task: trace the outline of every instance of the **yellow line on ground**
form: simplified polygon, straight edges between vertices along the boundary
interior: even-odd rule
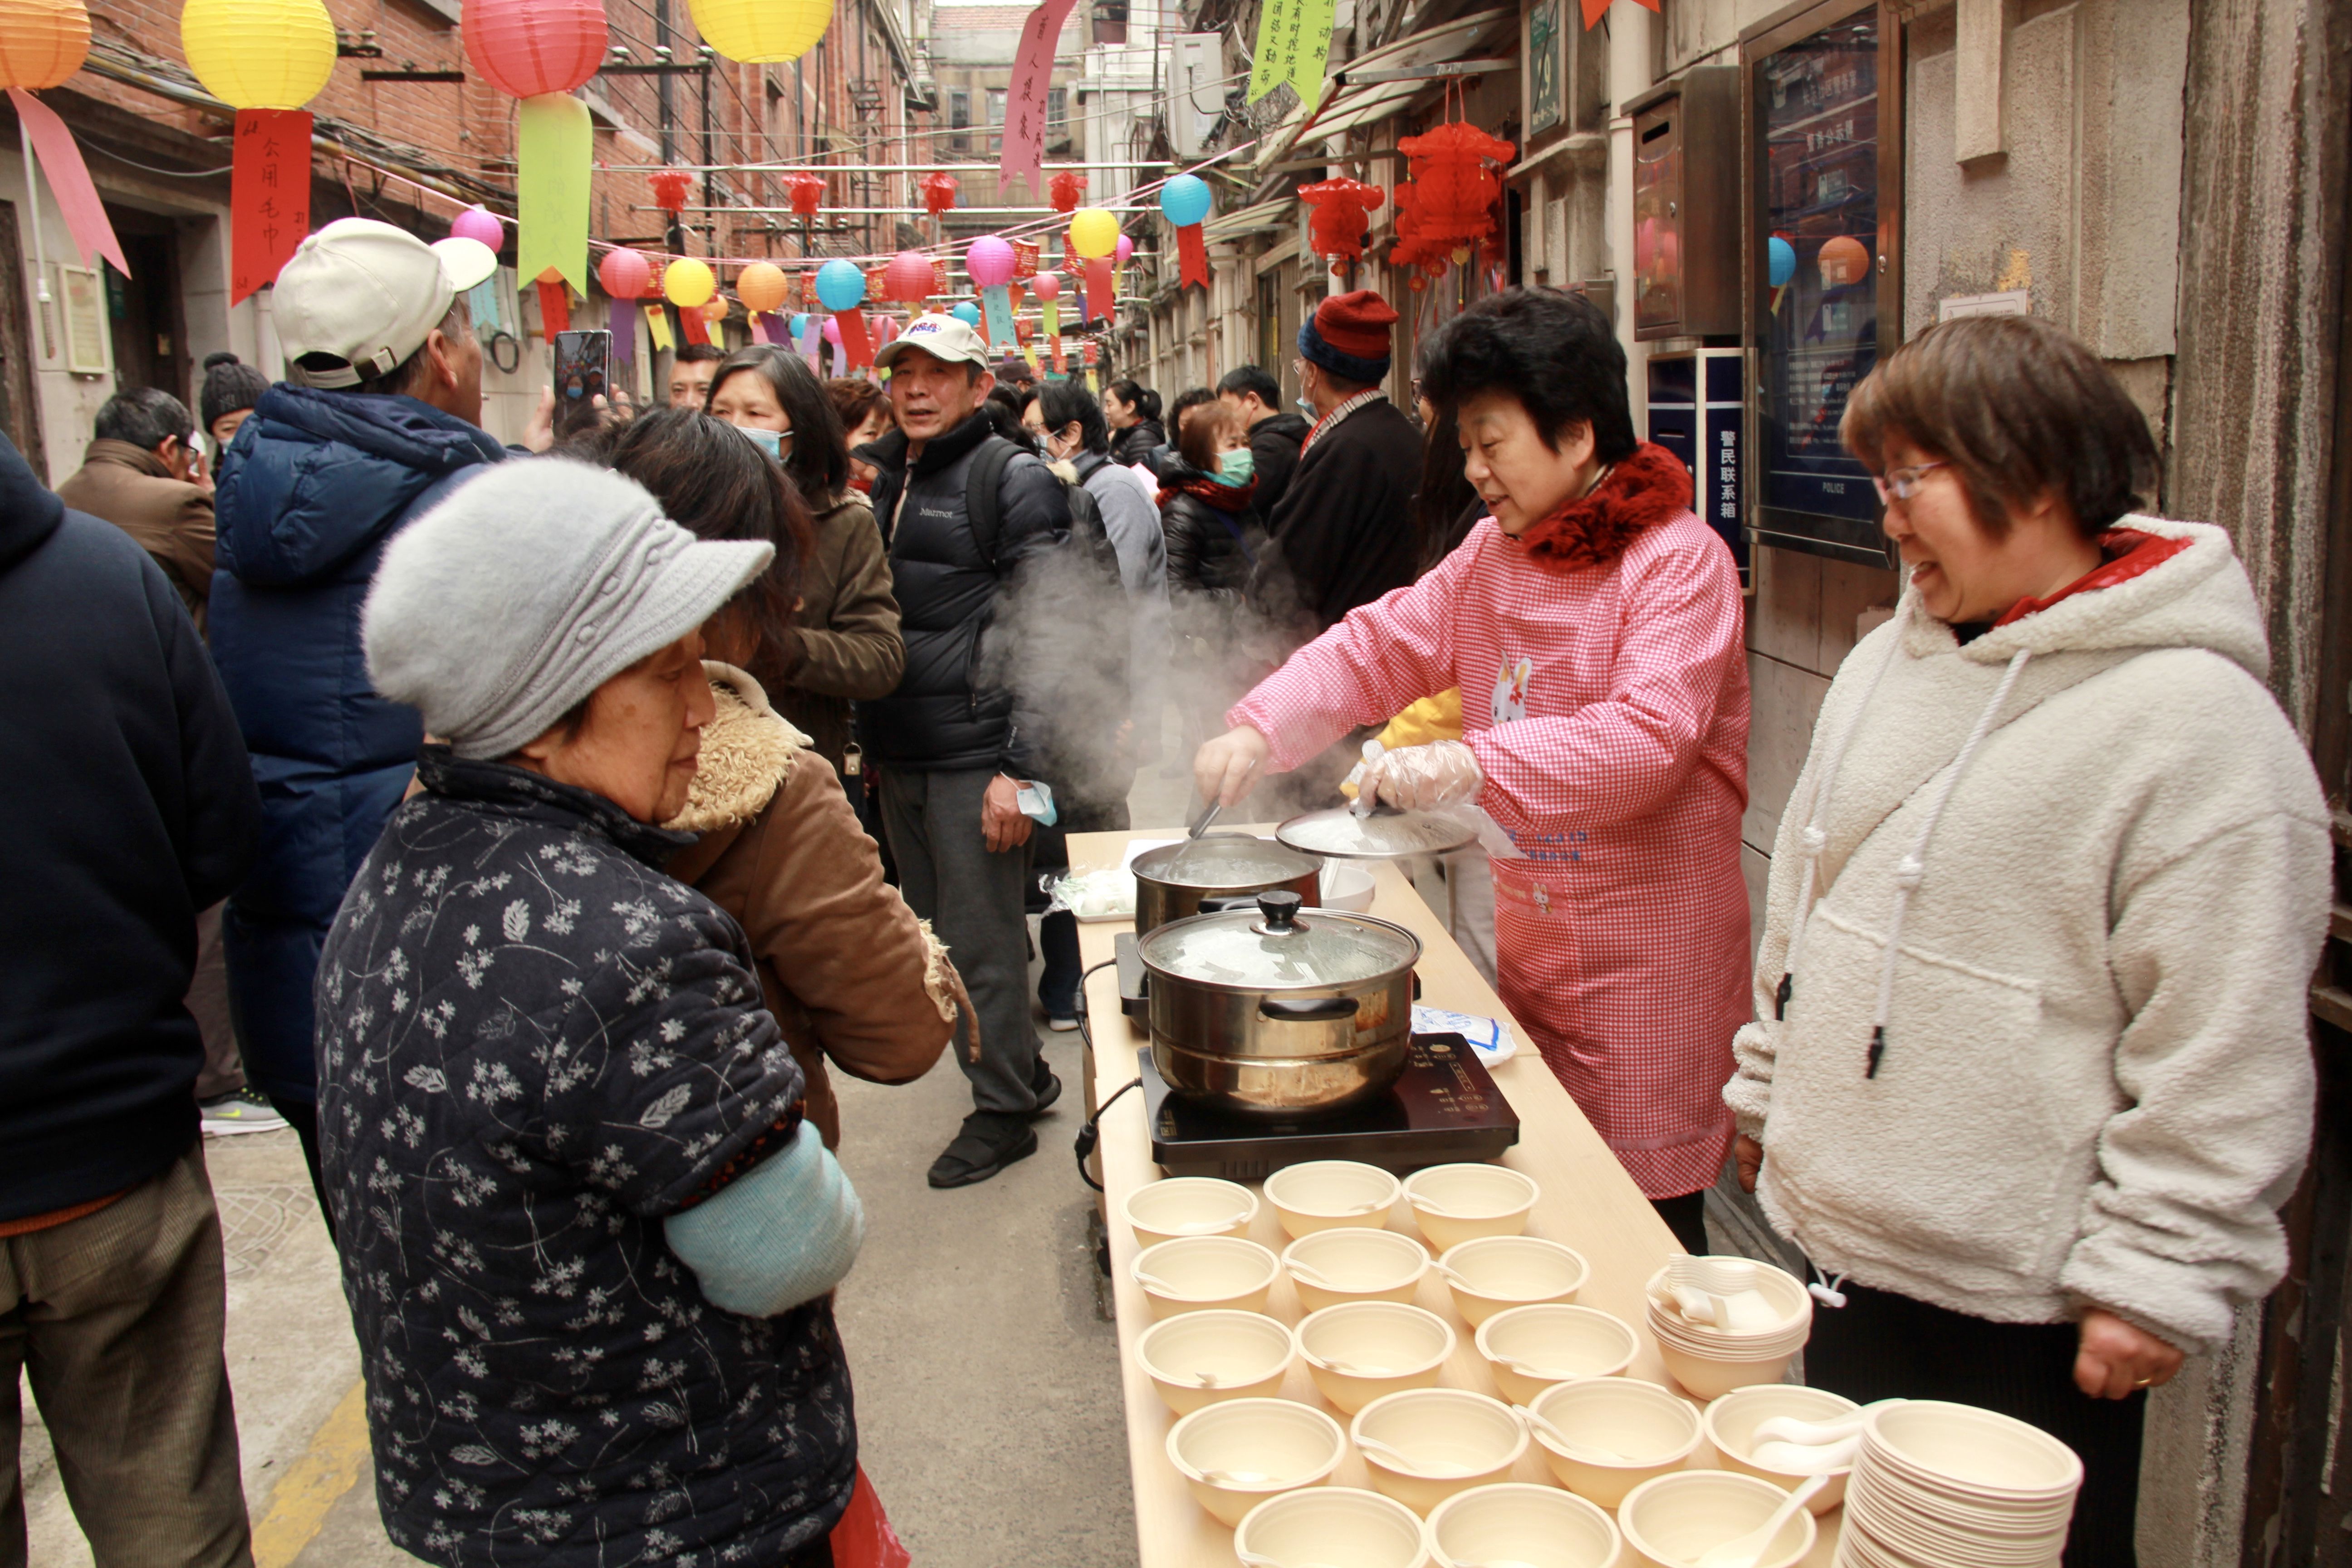
[[[355,1383],[312,1437],[310,1447],[285,1472],[272,1491],[268,1513],[253,1529],[252,1547],[255,1568],[289,1568],[319,1533],[332,1505],[357,1482],[370,1458],[363,1383]]]

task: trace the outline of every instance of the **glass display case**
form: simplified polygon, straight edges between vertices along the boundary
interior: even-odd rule
[[[1732,67],[1701,67],[1629,101],[1633,121],[1634,321],[1636,340],[1735,335],[1741,328],[1738,157],[1739,71]]]

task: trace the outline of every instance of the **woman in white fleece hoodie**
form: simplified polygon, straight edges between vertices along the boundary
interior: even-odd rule
[[[1896,615],[1848,656],[1822,707],[1811,751],[1780,820],[1755,979],[1756,1021],[1738,1031],[1729,1086],[1743,1179],[1822,1275],[1807,1377],[1853,1398],[1941,1397],[2008,1411],[2069,1442],[2087,1465],[2066,1565],[2130,1564],[2144,1391],[2230,1333],[2233,1309],[2271,1290],[2287,1260],[2277,1216],[2306,1155],[2314,1089],[2304,997],[2328,911],[2328,819],[2308,756],[2263,685],[2269,654],[2253,593],[2221,529],[2126,514],[2153,487],[2157,457],[2143,417],[2098,360],[2049,322],[2011,316],[1934,327],[1888,358],[1853,395],[1841,435],[1875,474],[1909,578]]]

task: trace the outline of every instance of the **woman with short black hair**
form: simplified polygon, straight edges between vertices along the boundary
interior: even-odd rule
[[[1419,582],[1353,610],[1241,700],[1230,732],[1202,748],[1194,767],[1202,795],[1232,805],[1265,772],[1295,768],[1357,726],[1381,724],[1416,701],[1458,685],[1464,695],[1464,737],[1388,752],[1361,785],[1381,801],[1415,809],[1475,804],[1508,835],[1516,853],[1494,859],[1497,989],[1545,1059],[1688,1251],[1707,1250],[1701,1207],[1732,1140],[1717,1077],[1729,1068],[1729,1037],[1747,1017],[1748,900],[1739,863],[1748,711],[1740,587],[1727,547],[1691,510],[1692,481],[1677,458],[1633,437],[1622,354],[1609,318],[1582,296],[1516,289],[1480,301],[1441,329],[1428,350],[1424,390],[1457,423],[1467,473],[1491,514]]]

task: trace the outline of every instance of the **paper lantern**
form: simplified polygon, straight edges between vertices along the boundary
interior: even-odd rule
[[[931,259],[920,251],[903,250],[896,255],[885,270],[885,294],[888,300],[917,305],[925,301],[934,289],[935,275]]]
[[[637,251],[616,247],[604,257],[598,267],[598,279],[607,296],[616,300],[633,300],[646,297],[652,289],[652,269],[647,258]]]
[[[1768,239],[1768,280],[1770,287],[1777,289],[1787,285],[1794,276],[1797,259],[1793,245],[1787,237],[1775,234]]]
[[[725,321],[730,312],[730,302],[721,295],[715,294],[700,307],[701,314],[708,324],[714,326]]]
[[[858,307],[866,297],[866,279],[856,264],[841,259],[826,261],[816,274],[816,288],[820,302],[829,310],[850,310]]]
[[[981,323],[982,314],[980,308],[975,302],[965,300],[955,305],[950,313],[955,319],[971,326],[976,327]]]
[[[786,300],[788,287],[786,276],[781,268],[768,262],[758,262],[746,267],[737,279],[736,294],[749,311],[764,313],[775,310]]]
[[[1179,174],[1170,178],[1160,192],[1160,204],[1163,215],[1173,226],[1181,227],[1204,222],[1213,208],[1213,195],[1207,184],[1193,174]]]
[[[1116,264],[1123,268],[1131,258],[1134,248],[1132,237],[1122,233],[1118,237],[1114,248],[1114,257]]]
[[[471,238],[486,246],[495,252],[504,244],[504,228],[499,219],[482,206],[476,205],[459,213],[451,222],[449,232],[451,237]]]
[[[1824,288],[1841,288],[1864,282],[1870,268],[1870,254],[1859,239],[1850,236],[1837,236],[1825,242],[1817,253],[1817,264]]]
[[[956,176],[942,171],[935,171],[925,175],[919,184],[926,211],[934,218],[939,218],[957,205],[960,184]]]
[[[1016,258],[1010,244],[996,236],[985,236],[972,242],[965,253],[966,269],[973,283],[980,288],[998,287],[1011,282]]]
[[[1030,282],[1030,288],[1041,300],[1051,301],[1057,300],[1061,290],[1062,281],[1058,273],[1048,270],[1037,273]]]
[[[782,180],[794,215],[804,218],[814,216],[826,192],[826,181],[822,174],[803,171],[785,174]]]
[[[797,311],[790,317],[788,325],[791,335],[796,341],[804,336],[808,329],[810,319],[808,314]]]
[[[608,50],[609,36],[602,0],[467,0],[462,10],[461,28],[467,56],[477,72],[494,88],[519,99],[575,90],[593,78]]]
[[[745,63],[779,63],[797,59],[824,37],[832,16],[832,0],[689,0],[689,11],[700,37],[729,59]]]
[[[90,40],[89,16],[81,0],[0,0],[0,87],[37,90],[58,86],[79,69],[87,55]]]
[[[648,176],[648,183],[657,205],[663,210],[674,216],[680,215],[688,198],[694,175],[689,171],[671,169],[657,170]]]
[[[237,109],[297,110],[326,86],[335,65],[337,45],[334,26],[321,0],[188,0],[181,17],[182,40],[189,67],[207,90]]]
[[[1105,209],[1092,208],[1077,213],[1070,225],[1069,236],[1079,256],[1090,259],[1112,257],[1121,237],[1119,221],[1116,215]]]
[[[1493,209],[1502,196],[1499,171],[1487,166],[1507,164],[1516,153],[1515,144],[1490,135],[1464,121],[1442,123],[1422,136],[1402,138],[1397,146],[1411,161],[1422,231],[1430,242],[1454,246],[1482,241],[1495,229]]]
[[[1344,177],[1337,177],[1299,187],[1298,197],[1313,210],[1308,227],[1310,246],[1330,261],[1360,259],[1369,226],[1368,214],[1383,204],[1384,195],[1380,186]]]
[[[716,279],[711,268],[700,259],[683,258],[671,262],[664,272],[663,293],[669,302],[684,310],[698,308],[709,300],[716,291]]]
[[[1062,170],[1055,174],[1048,182],[1050,204],[1056,212],[1068,213],[1075,210],[1086,188],[1087,182],[1083,174],[1071,170]]]
[[[838,319],[829,319],[823,322],[821,334],[824,342],[837,346],[842,343],[842,331]]]

